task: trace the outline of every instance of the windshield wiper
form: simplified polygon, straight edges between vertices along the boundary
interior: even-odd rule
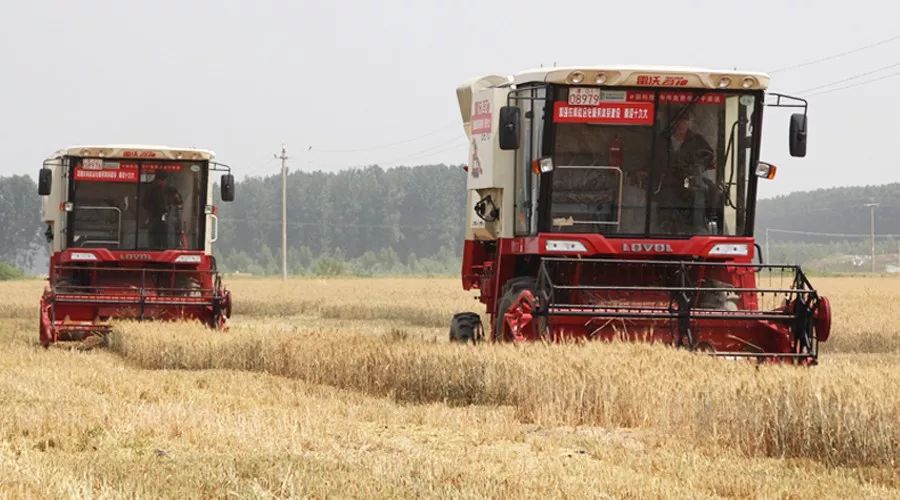
[[[735,172],[737,169],[737,149],[740,145],[736,145],[737,129],[740,124],[746,123],[743,117],[739,117],[732,125],[725,151],[724,156],[726,160],[730,157],[732,166],[728,180],[723,184],[720,182],[719,188],[725,196],[725,204],[730,207],[738,209],[731,199],[731,186],[733,185]]]

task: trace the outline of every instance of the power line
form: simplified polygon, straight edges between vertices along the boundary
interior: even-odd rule
[[[807,231],[787,230],[783,229],[767,228],[766,227],[765,232],[813,236],[835,237],[854,238],[869,238],[873,235],[869,234],[836,233],[813,232]],[[900,237],[900,234],[875,234],[874,238],[896,238]]]
[[[290,221],[287,226],[300,228],[311,227],[353,228],[388,229],[397,229],[402,231],[411,230],[434,230],[436,225],[409,225],[400,223],[392,224],[347,223],[330,221],[328,222],[304,222]],[[272,225],[281,223],[280,221],[271,219],[224,218],[220,218],[222,222],[261,224],[267,224]]]
[[[817,96],[839,91],[853,88],[895,77],[900,76],[900,72],[896,72],[898,73],[893,73],[861,82],[849,85],[843,86],[809,94],[807,97]]]
[[[768,71],[768,73],[772,74],[780,72],[784,72],[825,62],[829,61],[869,49],[890,43],[900,39],[900,35],[896,35],[889,38],[885,39],[863,46],[859,47],[835,54],[823,57],[805,62],[784,67]]]
[[[418,158],[423,156],[427,157],[442,152],[450,150],[462,145],[459,141],[461,140],[461,137],[455,137],[455,138],[439,145],[434,146],[406,156],[396,158],[392,160],[381,162],[378,164],[390,164],[402,161],[407,161],[410,159]]]
[[[454,138],[449,141],[439,144],[399,157],[388,160],[378,161],[367,161],[364,163],[346,164],[342,165],[337,164],[333,164],[317,167],[326,170],[331,170],[337,168],[351,168],[363,165],[379,165],[381,166],[394,164],[398,162],[414,159],[426,158],[442,152],[449,151],[463,145],[463,143],[457,143],[461,138]]]
[[[451,126],[456,127],[459,125],[455,123],[453,124],[449,124],[421,135],[393,142],[378,145],[348,149],[333,149],[315,150],[316,152],[323,153],[352,153],[369,151],[388,148],[399,145],[405,144],[426,138],[448,130]]]
[[[790,92],[793,94],[800,94],[825,88],[850,81],[895,67],[900,66],[900,63],[894,63],[889,65],[841,79],[817,86]]]

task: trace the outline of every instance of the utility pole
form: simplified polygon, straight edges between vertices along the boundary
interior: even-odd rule
[[[879,206],[879,203],[869,203],[864,205],[870,208],[870,232],[871,254],[871,272],[874,273],[876,272],[875,254],[875,208]]]
[[[287,166],[286,162],[288,158],[285,145],[283,143],[280,155],[274,154],[275,158],[281,160],[282,186],[282,195],[281,206],[282,210],[281,219],[281,245],[282,267],[282,277],[283,281],[287,281],[287,213],[286,206]]]

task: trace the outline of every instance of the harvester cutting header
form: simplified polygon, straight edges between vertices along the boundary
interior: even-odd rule
[[[43,219],[50,248],[49,285],[40,302],[40,341],[45,345],[61,340],[81,340],[90,335],[106,332],[109,319],[197,319],[212,327],[222,327],[230,314],[231,302],[230,294],[221,283],[211,248],[218,234],[217,211],[212,198],[213,170],[226,172],[221,178],[221,199],[226,202],[234,199],[234,180],[229,167],[213,161],[214,154],[208,150],[155,146],[110,145],[106,146],[77,146],[58,151],[45,161],[39,177],[39,194],[43,196]]]
[[[514,341],[575,337],[647,339],[728,356],[815,362],[818,342],[826,340],[830,327],[829,301],[818,295],[798,266],[756,263],[753,233],[758,181],[775,178],[775,166],[759,160],[763,109],[767,106],[798,108],[790,120],[790,151],[793,156],[805,156],[807,123],[805,99],[765,92],[770,78],[763,73],[658,67],[575,67],[532,70],[513,76],[485,76],[458,87],[457,94],[470,152],[467,174],[468,198],[462,276],[464,289],[478,289],[492,319],[492,339]],[[474,339],[481,329],[473,312],[455,316],[450,335],[456,340]]]

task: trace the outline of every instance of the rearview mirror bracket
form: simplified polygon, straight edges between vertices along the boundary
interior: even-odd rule
[[[765,106],[772,107],[795,108],[802,108],[802,113],[795,113],[791,115],[789,134],[789,148],[791,156],[798,157],[805,157],[808,132],[808,120],[807,116],[808,106],[808,102],[804,99],[798,97],[775,93],[768,93],[769,96],[775,97],[774,102],[768,102]]]
[[[221,163],[210,161],[210,171],[225,171],[226,173],[221,176],[220,183],[220,197],[223,202],[230,202],[234,201],[235,193],[235,184],[234,177],[231,173],[231,167]]]

